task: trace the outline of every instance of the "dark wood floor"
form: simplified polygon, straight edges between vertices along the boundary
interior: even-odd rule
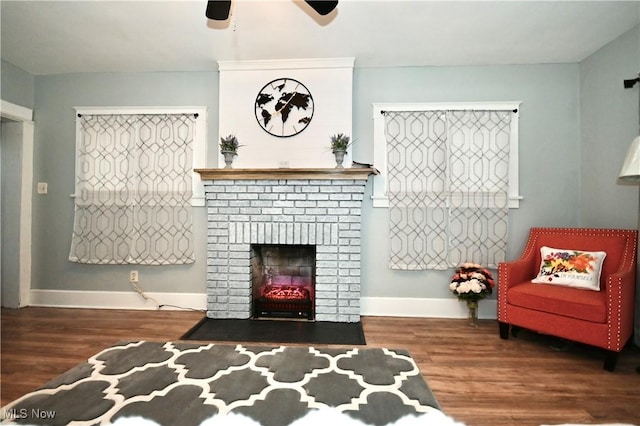
[[[522,331],[517,339],[499,340],[496,321],[482,320],[478,328],[467,327],[465,320],[372,317],[362,319],[368,347],[406,348],[410,351],[445,412],[468,426],[531,425],[569,423],[601,423],[620,422],[640,424],[640,375],[635,372],[640,363],[640,349],[631,345],[622,352],[615,373],[602,370],[603,357],[601,351]],[[18,310],[1,309],[1,364],[0,393],[2,406],[38,387],[99,351],[122,340],[176,341],[202,317],[203,313],[178,311],[135,311],[35,308]]]

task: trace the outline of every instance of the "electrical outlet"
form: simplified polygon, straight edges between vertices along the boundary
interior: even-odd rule
[[[139,277],[138,272],[137,270],[133,270],[131,271],[130,272],[130,282],[133,283],[138,283],[139,281]]]
[[[37,193],[40,194],[47,194],[48,192],[48,186],[47,182],[38,182],[37,185]]]

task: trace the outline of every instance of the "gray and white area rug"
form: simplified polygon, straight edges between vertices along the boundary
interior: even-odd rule
[[[439,413],[437,402],[409,353],[404,350],[383,349],[224,345],[177,342],[143,342],[124,342],[104,350],[35,391],[2,408],[2,423],[59,425],[76,424],[89,425],[119,423],[128,418],[144,419],[162,425],[200,425],[213,418],[230,417],[243,418],[264,426],[283,426],[297,423],[313,412],[331,411],[367,425],[386,425],[404,419]]]

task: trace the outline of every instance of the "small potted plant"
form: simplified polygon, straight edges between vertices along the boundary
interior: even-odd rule
[[[237,151],[240,146],[238,140],[235,135],[231,134],[227,136],[220,138],[220,149],[221,154],[223,154],[225,162],[225,168],[230,168],[234,158],[237,154]]]
[[[335,157],[336,161],[336,168],[343,168],[342,164],[344,160],[344,156],[348,148],[351,143],[350,137],[342,133],[338,133],[330,137],[331,143],[331,150]]]

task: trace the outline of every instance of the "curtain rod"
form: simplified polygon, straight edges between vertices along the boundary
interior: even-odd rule
[[[167,115],[165,114],[132,114],[135,115]],[[193,115],[196,120],[199,116],[199,113],[194,113]],[[80,118],[83,116],[81,113],[77,113],[77,117]]]
[[[390,111],[381,110],[380,113],[383,115]],[[518,109],[516,108],[512,110],[513,113],[517,113],[518,111]],[[468,109],[467,111],[477,111],[473,109],[472,109]],[[447,110],[446,108],[442,110],[444,110],[444,111],[448,111]],[[485,111],[483,110],[477,110],[479,111]]]

